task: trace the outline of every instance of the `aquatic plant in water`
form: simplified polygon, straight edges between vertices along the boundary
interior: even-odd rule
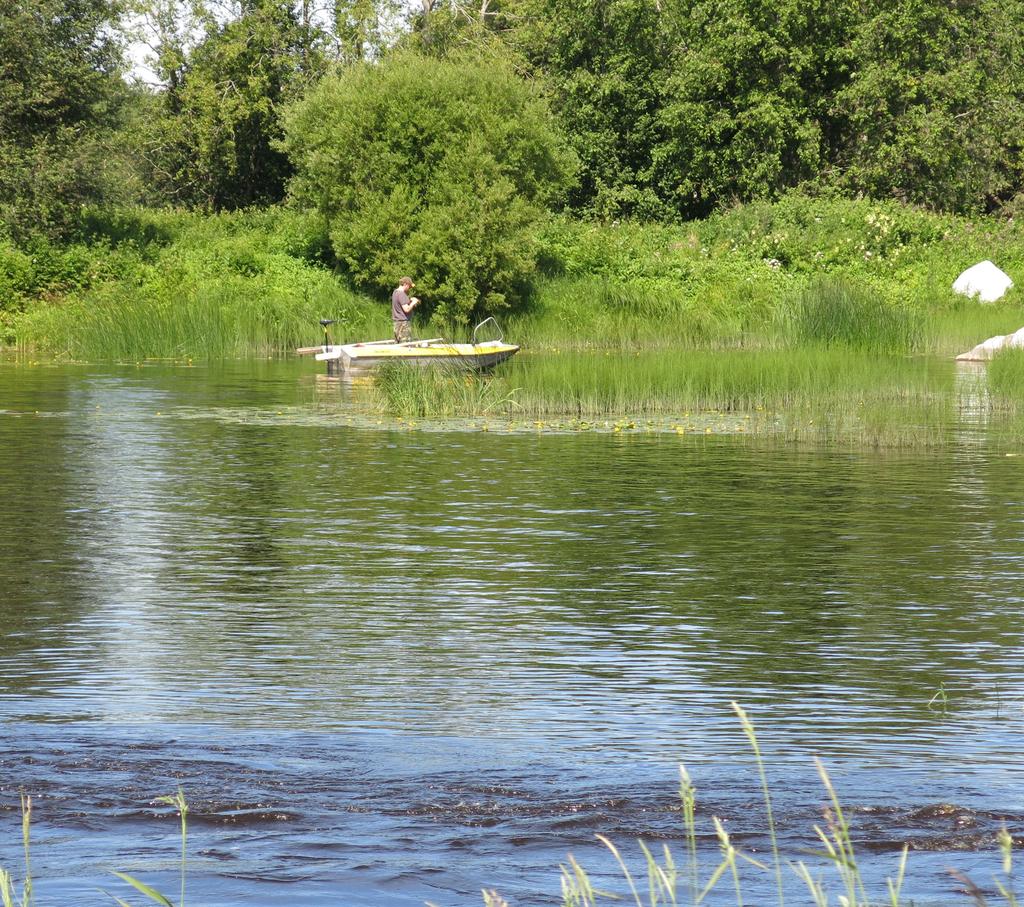
[[[500,381],[495,381],[488,375],[477,375],[455,366],[438,365],[428,368],[421,368],[405,363],[386,363],[378,370],[373,383],[374,393],[378,407],[393,415],[406,418],[429,418],[506,413],[515,407],[515,390]]]
[[[16,893],[16,887],[10,874],[0,867],[0,897],[3,903],[3,907],[29,907],[33,902],[32,874],[31,870],[30,851],[31,798],[22,793],[21,798],[22,835],[24,854],[25,872],[20,899]]]
[[[176,794],[157,797],[155,802],[161,804],[168,805],[178,810],[181,826],[180,834],[181,838],[180,897],[177,907],[185,907],[186,872],[187,866],[186,855],[187,833],[187,820],[188,806],[183,791],[180,787]],[[114,874],[148,897],[152,901],[166,907],[176,907],[171,900],[162,894],[133,876],[122,872],[114,871]],[[132,907],[127,902],[118,897],[110,895],[122,907]]]
[[[590,429],[604,420],[618,425],[653,421],[674,432],[733,433],[782,436],[787,440],[884,446],[932,446],[944,442],[956,420],[958,394],[953,365],[926,357],[915,358],[809,345],[793,349],[734,350],[558,351],[526,356],[485,376],[407,368],[382,370],[374,381],[372,403],[377,410],[401,418],[439,419],[489,417],[498,420],[526,420],[549,425],[567,420]]]
[[[772,868],[742,852],[733,844],[720,819],[711,817],[722,860],[701,885],[696,854],[695,790],[684,768],[680,792],[688,855],[686,873],[682,880],[670,849],[665,844],[660,864],[643,841],[638,841],[647,869],[647,891],[642,893],[616,846],[602,834],[595,836],[612,852],[637,907],[676,907],[683,902],[696,906],[703,903],[726,875],[731,882],[738,907],[744,907],[744,891],[739,871],[741,861],[765,872],[774,871],[778,906],[784,907],[782,871],[783,863],[776,839],[764,763],[753,725],[744,710],[736,702],[732,703],[755,756],[764,797],[773,861]],[[864,882],[848,824],[838,794],[822,761],[815,759],[816,768],[828,797],[824,826],[813,826],[822,849],[812,854],[823,859],[836,870],[841,891],[836,897],[841,907],[871,907],[883,903],[900,907],[910,845],[903,846],[894,877],[887,878],[885,896],[870,896]],[[595,907],[604,900],[622,901],[621,896],[596,889],[584,868],[570,854],[567,865],[561,866],[562,907]],[[1018,907],[1019,901],[1013,887],[1012,838],[1004,826],[997,836],[1005,879],[992,879],[996,889],[1010,907]],[[831,899],[827,886],[802,860],[788,865],[805,885],[815,907],[827,907]],[[978,907],[988,907],[983,890],[962,872],[950,871]],[[685,891],[680,891],[680,882],[685,883]]]

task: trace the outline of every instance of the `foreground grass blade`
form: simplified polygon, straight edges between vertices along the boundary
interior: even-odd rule
[[[679,793],[682,809],[689,861],[689,869],[691,900],[695,905],[698,901],[699,887],[695,813],[696,807],[696,788],[692,783],[685,766],[680,765],[680,782]]]
[[[185,907],[186,869],[187,817],[188,811],[188,805],[184,796],[183,790],[179,787],[178,791],[173,795],[157,797],[155,802],[172,806],[179,811],[181,826],[181,879],[179,907]]]
[[[173,903],[169,899],[159,892],[137,879],[127,874],[117,871],[113,871],[113,874],[120,878],[163,907],[174,907]]]
[[[595,836],[611,851],[619,865],[628,883],[633,896],[638,907],[643,907],[643,905],[630,873],[614,844],[604,835],[599,834]]]
[[[31,798],[22,794],[21,798],[23,842],[25,858],[25,878],[23,888],[23,906],[28,907],[32,904],[33,896],[33,886],[30,857],[30,831],[32,804]]]
[[[2,899],[3,907],[13,907],[13,893],[11,876],[4,870],[0,869],[0,899]]]
[[[1002,855],[1002,863],[1003,871],[1010,885],[1012,885],[1012,857],[1013,839],[1004,824],[998,834],[997,838]],[[1008,907],[1018,907],[1019,901],[1012,887],[1010,887],[997,880],[996,885],[1000,893],[1007,902]]]
[[[909,845],[905,844],[902,851],[900,862],[898,868],[897,878],[894,883],[892,879],[887,879],[887,884],[890,896],[890,901],[891,907],[900,907],[900,893],[905,876],[905,872],[909,851]]]
[[[0,869],[0,899],[5,907],[32,907],[33,895],[30,854],[31,798],[22,793],[20,797],[22,820],[22,832],[25,868],[25,878],[22,888],[22,895],[20,903],[16,900],[14,881],[12,877],[6,870]]]
[[[817,829],[830,852],[830,856],[839,871],[847,890],[846,900],[849,907],[855,907],[859,904],[865,905],[869,904],[857,862],[848,825],[837,794],[823,762],[815,757],[815,763],[820,777],[829,795],[832,808],[826,813],[834,847],[830,845],[825,835]]]
[[[638,842],[647,863],[648,873],[648,885],[651,907],[657,907],[661,903],[677,907],[676,888],[678,874],[668,845],[664,845],[665,867],[659,865],[654,855],[642,840]]]
[[[784,907],[781,858],[779,853],[771,800],[763,759],[753,725],[745,711],[737,702],[733,701],[730,705],[739,718],[745,734],[754,752],[759,773],[765,804],[768,827],[774,862],[778,902],[779,907]]]
[[[828,897],[825,892],[823,882],[819,879],[812,877],[806,865],[802,861],[797,863],[795,870],[797,874],[806,884],[816,907],[827,907],[828,903]]]
[[[585,871],[575,858],[570,853],[569,858],[570,869],[561,865],[561,883],[563,903],[564,907],[595,907],[597,900],[597,893],[593,888]]]

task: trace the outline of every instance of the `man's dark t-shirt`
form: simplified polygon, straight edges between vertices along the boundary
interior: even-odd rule
[[[409,321],[409,316],[402,308],[403,305],[409,305],[411,301],[407,291],[403,287],[399,287],[392,293],[392,321]]]

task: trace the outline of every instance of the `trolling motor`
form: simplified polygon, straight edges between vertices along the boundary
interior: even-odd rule
[[[320,319],[319,322],[323,328],[324,336],[324,352],[327,352],[327,348],[333,344],[329,337],[328,326],[335,323],[335,319]]]

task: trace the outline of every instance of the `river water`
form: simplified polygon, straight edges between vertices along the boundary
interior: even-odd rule
[[[685,853],[677,770],[685,764],[697,788],[698,841],[704,879],[719,862],[711,816],[719,816],[742,851],[772,864],[757,764],[730,702],[745,706],[759,732],[783,859],[809,861],[836,895],[835,873],[811,852],[828,803],[813,760],[822,759],[844,804],[869,890],[881,900],[905,842],[911,846],[904,892],[917,905],[969,903],[950,867],[992,892],[999,827],[1024,837],[1024,457],[987,444],[983,426],[967,425],[943,448],[907,451],[814,449],[749,438],[666,434],[443,431],[389,424],[358,412],[344,390],[313,375],[310,363],[268,362],[209,367],[2,365],[0,373],[0,865],[22,875],[19,792],[32,795],[32,866],[39,903],[97,905],[136,895],[110,872],[128,871],[177,899],[180,838],[175,812],[153,800],[181,788],[189,803],[187,903],[197,905],[473,906],[493,887],[517,907],[559,904],[559,866],[572,853],[602,887],[625,890],[616,862],[594,836],[607,834],[642,876],[638,838]],[[742,864],[747,903],[776,903],[774,873]],[[788,866],[782,879],[791,904],[811,901]],[[736,903],[726,879],[710,902]]]

